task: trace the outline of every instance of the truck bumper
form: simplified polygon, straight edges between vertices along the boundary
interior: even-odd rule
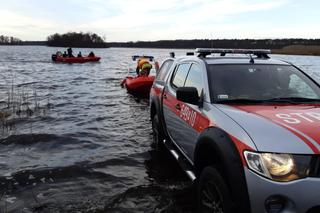
[[[252,213],[262,213],[264,212],[269,213],[273,212],[294,213],[304,213],[311,212],[309,213],[320,212],[320,178],[307,178],[299,180],[286,183],[281,183],[269,180],[253,172],[247,168],[245,168],[245,172],[250,200],[251,207]],[[274,210],[269,210],[271,206]]]

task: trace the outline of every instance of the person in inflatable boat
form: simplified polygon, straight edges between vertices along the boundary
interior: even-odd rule
[[[143,64],[139,73],[139,76],[148,76],[150,73],[151,68],[152,70],[152,65],[150,63],[147,63]]]
[[[152,66],[147,59],[142,59],[138,61],[136,70],[138,77],[143,76],[148,76],[150,73],[151,68],[152,70]],[[124,87],[127,78],[126,78],[120,83],[121,87]]]
[[[138,76],[141,70],[143,65],[147,63],[149,63],[148,59],[142,58],[138,60],[137,63],[136,72]]]
[[[88,56],[89,57],[95,57],[95,55],[93,51],[91,51]]]

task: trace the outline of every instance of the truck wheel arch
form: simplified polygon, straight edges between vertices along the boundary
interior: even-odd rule
[[[236,206],[238,210],[242,210],[238,212],[250,212],[250,204],[244,170],[242,163],[241,158],[237,149],[235,145],[232,140],[226,132],[219,128],[214,127],[210,127],[203,131],[199,137],[197,143],[194,153],[194,163],[195,173],[198,178],[202,170],[207,166],[214,166],[221,174],[224,177]]]

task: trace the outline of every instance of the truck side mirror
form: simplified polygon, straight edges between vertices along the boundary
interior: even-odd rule
[[[180,101],[191,104],[196,105],[198,105],[200,100],[198,92],[196,88],[194,87],[179,87],[176,92],[176,98]]]

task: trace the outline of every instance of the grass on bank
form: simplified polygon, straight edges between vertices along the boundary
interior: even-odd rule
[[[315,46],[297,45],[289,45],[291,46],[287,46],[281,49],[276,49],[272,50],[272,53],[274,54],[278,54],[295,55],[307,55],[320,56],[320,46]]]
[[[45,115],[46,111],[50,106],[50,96],[44,97],[40,97],[37,92],[36,88],[35,83],[27,84],[14,85],[12,80],[12,84],[7,86],[6,96],[0,101],[0,127],[2,131],[0,134],[2,136],[14,131],[16,126],[15,124],[20,120],[29,118],[35,114],[39,115],[43,113]]]

